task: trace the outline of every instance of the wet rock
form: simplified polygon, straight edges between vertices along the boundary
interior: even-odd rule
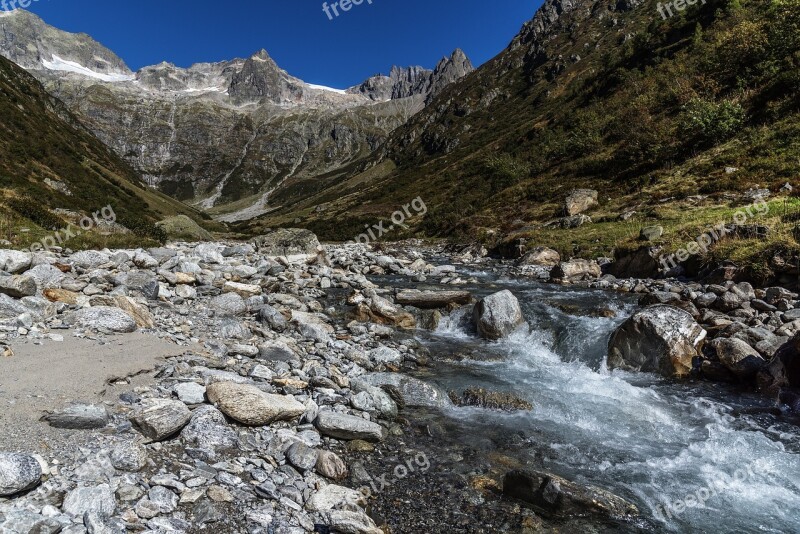
[[[93,487],[79,487],[69,492],[64,499],[63,508],[64,513],[77,517],[82,517],[88,512],[96,512],[107,517],[113,514],[116,508],[116,503],[114,494],[108,484],[103,484]]]
[[[111,462],[114,468],[121,471],[136,472],[140,471],[146,466],[148,455],[147,450],[143,445],[133,442],[124,442],[117,445],[111,450],[110,457]]]
[[[772,359],[758,372],[757,381],[759,389],[769,394],[776,395],[784,388],[800,389],[800,332],[779,348]]]
[[[718,338],[711,341],[709,344],[719,360],[726,368],[740,378],[746,378],[754,376],[764,365],[765,361],[758,351],[742,340],[734,338]]]
[[[62,411],[45,416],[43,419],[48,422],[50,426],[57,428],[70,429],[93,429],[105,427],[108,423],[108,414],[105,407],[101,405],[73,404]]]
[[[154,441],[161,441],[169,438],[178,433],[191,419],[191,413],[183,402],[163,399],[148,399],[142,402],[142,408],[132,416],[131,420],[146,437]]]
[[[552,279],[570,283],[588,280],[593,280],[602,276],[602,271],[598,263],[594,261],[579,259],[574,259],[569,261],[561,263],[553,268],[551,275]]]
[[[533,404],[511,393],[489,391],[484,388],[473,387],[466,390],[459,396],[455,391],[450,392],[449,396],[453,403],[459,406],[471,406],[506,411],[533,410]]]
[[[481,337],[493,340],[499,339],[508,335],[524,323],[522,311],[517,298],[507,289],[484,298],[477,303],[473,312],[473,321]]]
[[[397,393],[404,406],[413,407],[442,408],[451,406],[451,402],[445,392],[435,386],[410,376],[397,373],[371,373],[360,378],[363,382],[369,385],[391,390]]]
[[[379,425],[359,417],[331,412],[321,412],[317,417],[314,423],[317,428],[322,434],[326,436],[344,440],[362,440],[372,442],[382,441],[386,437],[385,430]]]
[[[565,202],[565,211],[568,216],[573,216],[584,212],[597,204],[598,192],[594,190],[586,189],[578,189],[572,191],[567,198]]]
[[[16,275],[8,276],[0,275],[0,293],[7,295],[14,298],[20,298],[35,295],[37,290],[37,286],[35,280],[29,276],[21,275]]]
[[[225,414],[241,423],[252,426],[261,426],[269,424],[275,421],[290,420],[300,416],[305,412],[305,406],[290,396],[271,394],[266,393],[254,386],[229,382],[217,382],[207,387],[207,397]]]
[[[629,518],[638,516],[639,512],[635,505],[605,490],[592,486],[582,486],[552,474],[538,471],[525,471],[517,470],[506,474],[503,483],[503,495],[531,504],[537,512],[546,516],[561,519],[593,516],[611,518]]]
[[[609,343],[608,367],[628,370],[660,373],[666,376],[687,376],[693,368],[693,359],[699,355],[698,351],[707,334],[705,330],[697,324],[689,313],[676,307],[664,305],[654,305],[637,312],[614,332]]]
[[[0,497],[10,496],[33,488],[39,484],[42,476],[42,469],[40,463],[32,456],[26,454],[10,453],[0,453]]]
[[[113,332],[124,333],[134,332],[137,328],[135,319],[119,308],[104,306],[98,306],[94,307],[84,308],[70,314],[65,319],[66,323],[85,328],[101,329]]]
[[[396,298],[397,303],[404,306],[412,306],[423,309],[430,309],[445,308],[454,305],[466,305],[471,301],[472,297],[468,291],[432,291],[410,290],[404,290],[397,293]]]
[[[319,474],[333,480],[341,480],[347,477],[349,473],[345,462],[335,453],[328,451],[319,451],[316,464],[316,469]]]

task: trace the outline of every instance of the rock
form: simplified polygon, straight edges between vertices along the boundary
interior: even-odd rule
[[[668,269],[671,265],[667,262],[661,262],[659,254],[660,249],[656,247],[641,247],[633,251],[621,250],[615,251],[615,257],[614,262],[607,266],[607,273],[619,278],[651,278],[657,276],[660,270]]]
[[[95,487],[79,487],[69,492],[64,499],[63,508],[64,513],[77,517],[82,517],[88,512],[96,512],[107,517],[113,514],[116,508],[116,503],[114,494],[108,484],[102,484]]]
[[[362,440],[372,442],[378,442],[383,440],[386,436],[385,430],[379,425],[359,417],[331,412],[320,412],[314,423],[317,428],[322,434],[326,436],[344,440]]]
[[[223,414],[213,406],[203,404],[193,412],[191,422],[181,431],[181,436],[188,446],[211,450],[232,448],[237,445],[238,437],[236,433],[228,424]]]
[[[85,328],[98,329],[106,330],[111,332],[124,333],[134,332],[137,328],[136,320],[121,309],[115,307],[101,306],[83,308],[69,314],[64,318],[66,323]]]
[[[268,234],[256,237],[254,243],[259,253],[271,257],[284,256],[289,258],[300,255],[316,255],[318,250],[321,246],[316,235],[309,230],[301,229],[291,229],[286,228],[276,230]]]
[[[0,250],[0,271],[4,271],[11,274],[19,274],[27,270],[31,267],[32,257],[30,253],[13,250],[2,249],[4,250]]]
[[[228,382],[218,382],[207,386],[207,397],[225,414],[241,423],[252,426],[261,426],[269,424],[275,421],[291,420],[305,413],[305,406],[290,396],[286,396],[266,393],[251,385]]]
[[[96,268],[104,264],[109,263],[111,257],[107,254],[99,251],[88,250],[86,251],[80,251],[73,254],[67,259],[67,263],[85,269],[91,269]]]
[[[316,469],[319,474],[333,480],[341,480],[347,477],[349,473],[345,462],[335,453],[328,451],[319,451],[317,456]]]
[[[121,471],[136,472],[140,471],[146,466],[148,455],[147,450],[143,445],[132,442],[124,442],[117,445],[111,450],[110,457],[111,462],[114,468]]]
[[[4,276],[0,275],[0,292],[14,298],[19,298],[36,295],[37,287],[35,280],[29,276],[21,275]]]
[[[410,290],[404,290],[397,293],[396,298],[397,303],[404,306],[412,306],[423,309],[431,309],[444,308],[454,305],[466,305],[471,301],[472,297],[468,291],[432,291]]]
[[[461,406],[472,406],[490,409],[508,411],[531,410],[534,408],[531,403],[511,393],[489,391],[483,388],[474,387],[466,389],[460,396],[456,393],[452,391],[449,395],[454,404]]]
[[[312,469],[317,465],[318,457],[318,451],[302,442],[298,441],[293,444],[286,450],[285,455],[290,464],[302,472],[308,471]]]
[[[155,325],[155,319],[147,307],[138,303],[130,297],[121,295],[107,296],[104,295],[90,298],[90,304],[93,306],[101,306],[116,307],[122,310],[132,317],[139,328],[153,328]]]
[[[714,350],[720,362],[730,371],[740,378],[746,378],[754,376],[763,366],[766,362],[758,351],[742,340],[734,338],[716,338],[709,343],[710,347]]]
[[[365,293],[367,300],[368,309],[364,311],[364,306],[360,306],[361,315],[367,314],[369,320],[380,324],[390,324],[403,329],[411,329],[416,327],[416,321],[412,314],[411,314],[379,295],[372,289],[368,289]]]
[[[191,413],[183,402],[164,399],[148,399],[142,402],[142,408],[131,417],[133,424],[148,438],[154,441],[162,441],[178,433],[191,420]]]
[[[757,383],[760,390],[776,396],[784,388],[800,389],[800,333],[796,333],[793,338],[779,348],[772,359],[758,372]]]
[[[222,248],[219,244],[213,243],[201,243],[195,247],[193,255],[201,261],[207,264],[223,264],[225,260],[221,253]]]
[[[641,229],[639,239],[645,241],[655,241],[659,239],[663,236],[664,230],[663,226],[648,226]]]
[[[559,264],[561,260],[560,254],[556,251],[552,249],[544,247],[538,247],[531,251],[528,252],[517,261],[517,265],[524,266],[528,265],[533,266],[553,267]]]
[[[351,507],[356,505],[363,496],[357,491],[346,487],[330,484],[313,494],[306,504],[306,508],[311,511],[320,512],[324,512],[344,506]]]
[[[609,343],[608,367],[628,370],[660,373],[665,376],[675,376],[682,377],[688,375],[693,367],[693,359],[699,355],[698,351],[707,334],[705,330],[697,324],[689,313],[676,307],[665,305],[654,305],[637,312],[614,332]]]
[[[31,489],[39,484],[42,476],[42,469],[40,463],[32,456],[26,454],[12,453],[0,453],[0,497],[8,497]]]
[[[265,304],[261,308],[258,313],[258,319],[263,323],[269,325],[272,330],[280,333],[285,331],[288,327],[288,322],[285,316],[275,308]]]
[[[345,534],[384,534],[383,530],[377,528],[373,520],[363,512],[359,511],[335,510],[331,510],[328,514],[328,525],[333,531]]]
[[[521,307],[516,297],[507,289],[480,300],[475,306],[473,313],[473,320],[480,336],[487,339],[495,340],[505,337],[524,323]]]
[[[194,382],[186,382],[177,384],[173,387],[173,391],[180,401],[188,405],[204,404],[205,399],[206,388],[203,386]]]
[[[443,408],[451,406],[450,400],[445,392],[432,385],[410,376],[398,373],[372,373],[359,378],[365,383],[372,386],[390,389],[397,393],[402,405],[410,407]]]
[[[520,500],[533,506],[534,510],[548,517],[563,519],[580,517],[631,518],[638,516],[639,512],[635,505],[605,490],[592,486],[582,486],[552,474],[543,472],[515,470],[505,475],[503,482],[503,495]]]
[[[582,213],[597,204],[598,196],[598,192],[594,190],[584,189],[576,189],[578,190],[573,190],[567,198],[565,204],[565,211],[568,216],[573,216]]]
[[[551,270],[551,278],[555,280],[559,280],[563,282],[574,282],[597,279],[603,274],[598,262],[580,259],[574,259],[567,262],[562,262]]]
[[[281,361],[286,362],[299,359],[298,355],[282,340],[279,339],[274,341],[268,342],[263,344],[258,347],[259,354],[258,358],[267,361]]]
[[[262,291],[261,286],[252,284],[246,284],[234,282],[226,282],[222,290],[227,293],[235,293],[246,299],[253,296],[261,295]]]
[[[331,337],[335,332],[335,329],[327,322],[325,317],[310,313],[292,310],[292,323],[300,334],[304,336],[305,338],[324,343],[330,341]]]
[[[39,291],[42,291],[49,288],[59,288],[61,283],[65,278],[65,274],[55,266],[47,264],[40,264],[25,272],[25,275],[33,278]]]
[[[159,297],[160,287],[157,277],[152,273],[148,271],[134,271],[127,273],[124,277],[124,284],[132,293],[150,300],[154,300]]]
[[[564,229],[573,229],[593,222],[591,217],[587,216],[583,214],[580,214],[562,218],[557,221],[559,226]]]
[[[201,227],[193,220],[185,215],[178,215],[173,217],[167,218],[155,224],[164,230],[168,237],[172,239],[194,242],[199,241],[209,241],[214,238],[210,233]]]
[[[391,365],[398,366],[402,364],[403,360],[402,354],[396,350],[382,345],[368,352],[368,355],[371,360],[380,365]]]
[[[104,406],[98,405],[74,404],[59,412],[45,416],[43,419],[48,422],[50,426],[57,428],[70,429],[93,429],[105,427],[108,423],[108,414]]]
[[[243,314],[247,311],[247,307],[243,298],[236,293],[225,293],[211,299],[208,305],[220,315],[225,316],[235,316]]]

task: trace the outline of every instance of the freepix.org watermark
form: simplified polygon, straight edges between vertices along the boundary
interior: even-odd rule
[[[112,224],[116,222],[116,214],[110,204],[95,212],[90,216],[84,216],[79,220],[77,226],[71,223],[65,228],[43,238],[39,241],[32,244],[28,249],[32,253],[47,251],[67,243],[71,239],[80,235],[85,231],[89,231],[96,227],[106,224]]]
[[[415,216],[424,216],[428,210],[426,205],[421,197],[417,197],[409,203],[404,205],[392,214],[390,218],[391,222],[383,220],[374,225],[365,225],[365,232],[359,235],[354,240],[347,242],[351,244],[355,243],[368,245],[373,242],[376,241],[396,228],[396,227],[407,228],[406,221]]]
[[[366,3],[371,5],[373,4],[373,0],[338,0],[332,3],[324,2],[322,5],[323,12],[328,16],[329,20],[333,20],[340,15],[340,10],[343,12],[347,12],[351,10],[353,6],[360,6],[366,1]]]
[[[0,0],[0,9],[4,11],[12,11],[18,8],[27,8],[33,3],[39,0]]]
[[[424,452],[420,452],[415,455],[413,459],[409,458],[405,460],[405,464],[399,464],[393,469],[391,473],[385,473],[379,477],[371,480],[369,485],[362,486],[358,491],[360,496],[357,505],[366,506],[369,498],[375,496],[394,484],[416,473],[424,474],[430,469],[431,465],[430,461]]]

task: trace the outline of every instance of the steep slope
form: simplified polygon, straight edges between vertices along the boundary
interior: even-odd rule
[[[203,215],[173,199],[146,187],[133,169],[105,146],[76,120],[61,102],[50,96],[36,80],[21,68],[4,58],[0,58],[0,174],[0,216],[5,231],[8,220],[23,218],[49,227],[62,225],[52,210],[61,209],[89,213],[108,205],[112,206],[119,223],[146,236],[158,236],[153,224],[169,216],[184,214],[202,223]]]
[[[234,221],[269,212],[271,190],[324,174],[369,156],[397,126],[423,107],[426,98],[473,68],[461,50],[444,59],[434,72],[419,68],[405,69],[407,76],[386,91],[337,90],[306,83],[288,74],[263,50],[248,58],[218,63],[201,63],[185,69],[166,63],[144,68],[133,74],[109,51],[87,37],[70,34],[51,27],[29,12],[18,10],[0,18],[0,53],[22,64],[73,111],[87,127],[144,175],[149,185],[176,198],[197,204],[224,220]],[[116,66],[117,70],[100,69],[97,60]]]
[[[610,233],[610,223],[623,213],[637,211],[635,236],[642,225],[691,219],[689,200],[701,207],[713,205],[721,193],[740,194],[753,186],[769,186],[773,192],[800,173],[800,123],[798,113],[800,86],[800,4],[797,0],[713,1],[697,4],[664,19],[654,1],[549,0],[502,54],[475,72],[446,88],[406,125],[398,129],[371,159],[352,168],[326,189],[305,200],[276,191],[276,203],[286,199],[286,208],[250,226],[283,224],[296,218],[330,238],[348,239],[360,232],[364,223],[384,219],[409,200],[421,196],[429,207],[426,216],[412,221],[426,235],[475,237],[494,242],[507,236],[527,237],[556,246],[567,256],[583,251],[609,255],[616,243],[631,236]],[[592,214],[598,224],[569,231],[555,231],[543,225],[562,215],[564,199],[571,189],[589,187],[601,191],[600,205]]]

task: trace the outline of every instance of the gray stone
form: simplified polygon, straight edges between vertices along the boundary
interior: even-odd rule
[[[0,497],[13,495],[30,489],[38,485],[42,476],[42,471],[40,463],[32,456],[26,454],[10,453],[0,453]]]
[[[403,406],[413,407],[444,408],[452,406],[449,396],[437,387],[410,376],[398,373],[373,373],[360,377],[360,381],[374,387],[389,388],[395,391],[402,401]]]
[[[32,277],[24,275],[18,275],[6,276],[0,275],[0,292],[14,298],[20,298],[35,295],[37,290],[37,286],[35,281]]]
[[[571,216],[579,214],[589,209],[597,204],[598,192],[594,190],[586,189],[578,189],[572,191],[565,201],[565,211],[568,216]]]
[[[261,322],[269,325],[271,329],[277,332],[284,332],[288,327],[288,322],[284,316],[275,308],[266,304],[259,309],[258,317]]]
[[[319,474],[333,480],[342,480],[348,476],[348,470],[344,461],[335,453],[328,451],[319,451],[316,464],[316,469]]]
[[[79,487],[69,492],[64,499],[63,507],[63,511],[67,514],[78,517],[83,517],[86,512],[96,512],[106,516],[112,515],[116,508],[116,503],[114,494],[108,484],[102,484],[94,487]]]
[[[111,450],[110,457],[111,462],[115,469],[122,471],[137,472],[141,470],[146,466],[148,455],[147,450],[143,445],[132,442],[124,442],[117,445]]]
[[[384,531],[378,528],[370,517],[361,511],[335,510],[331,510],[328,514],[328,524],[335,532],[339,532],[343,534],[383,534]]]
[[[148,399],[142,402],[142,408],[132,416],[131,420],[144,435],[154,441],[161,441],[171,437],[180,431],[191,420],[191,413],[183,402],[163,399]]]
[[[236,432],[228,425],[224,415],[213,406],[203,405],[195,410],[189,423],[180,434],[188,446],[212,450],[233,448],[237,445],[238,439]]]
[[[489,296],[479,301],[474,308],[473,319],[479,334],[484,338],[494,340],[505,337],[524,323],[524,319],[518,299],[510,291],[505,290]]]
[[[239,295],[235,293],[225,293],[211,299],[209,306],[219,314],[225,316],[233,316],[240,315],[246,312],[247,308],[244,299]]]
[[[719,360],[725,367],[736,375],[742,378],[753,377],[766,362],[759,352],[747,343],[739,339],[733,338],[718,338],[711,341],[710,345],[714,350]]]
[[[305,406],[290,396],[279,395],[266,393],[254,386],[229,382],[218,382],[207,386],[207,397],[225,414],[241,423],[252,426],[261,426],[269,424],[275,421],[290,420],[300,416],[305,412]]]
[[[317,428],[322,434],[326,436],[344,440],[355,440],[357,439],[376,442],[381,441],[386,437],[385,430],[379,424],[368,421],[360,417],[326,411],[327,412],[320,412],[314,423]]]
[[[316,466],[318,458],[318,450],[308,446],[302,442],[298,441],[290,446],[285,453],[287,459],[291,465],[303,472],[313,469]]]
[[[575,259],[561,263],[553,268],[551,272],[551,278],[555,280],[560,280],[564,282],[574,282],[597,279],[602,275],[602,271],[599,265],[596,261],[592,261],[580,259]]]
[[[100,329],[121,333],[127,333],[134,332],[137,328],[136,320],[127,313],[119,308],[106,306],[93,306],[95,307],[83,308],[68,315],[65,319],[66,323],[85,328]]]
[[[0,252],[0,271],[4,271],[11,274],[18,274],[23,272],[30,268],[32,260],[32,255],[29,253],[13,250],[3,249]]]
[[[63,411],[51,414],[44,418],[51,427],[69,429],[93,429],[105,427],[108,423],[108,414],[105,407],[101,405],[74,404],[64,409]]]
[[[188,405],[201,404],[205,402],[205,397],[206,387],[194,382],[178,383],[173,387],[173,391],[180,401]]]
[[[452,305],[465,305],[470,303],[472,296],[469,291],[432,291],[410,290],[404,290],[397,293],[395,300],[399,304],[405,306],[412,306],[423,309],[430,309],[445,308]]]

